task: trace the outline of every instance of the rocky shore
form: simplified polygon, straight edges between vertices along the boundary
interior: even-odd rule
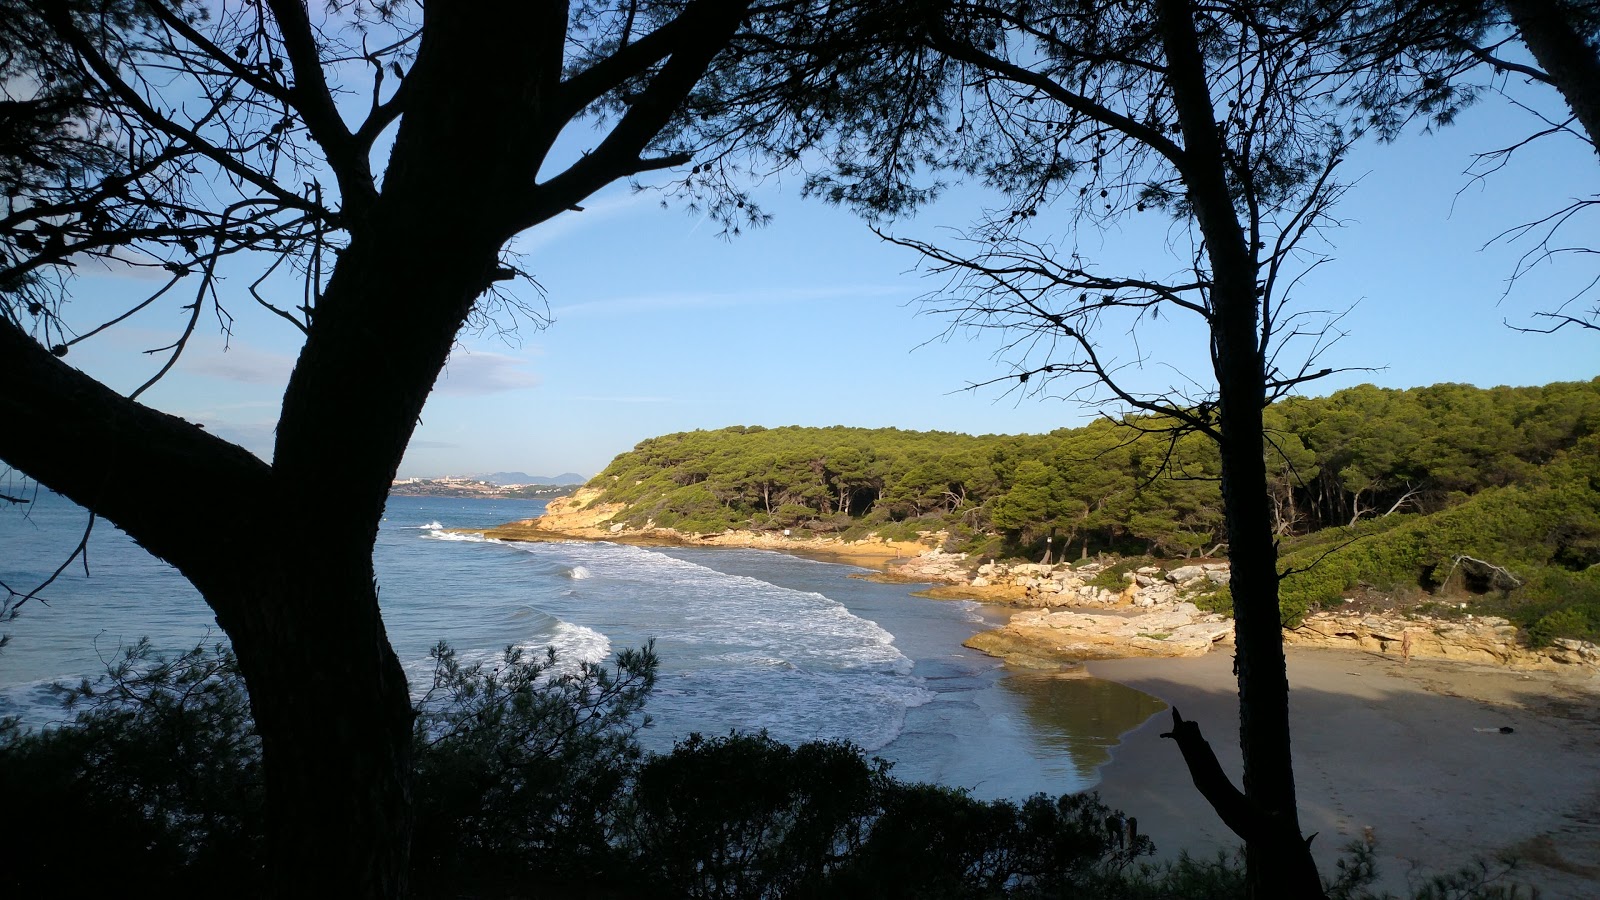
[[[905,541],[890,541],[875,537],[849,543],[836,537],[805,537],[772,532],[732,531],[706,535],[686,533],[648,523],[644,528],[634,529],[609,521],[624,509],[622,504],[597,502],[600,492],[582,488],[570,496],[551,501],[544,516],[473,532],[495,539],[518,541],[561,541],[580,540],[605,541],[643,546],[681,546],[762,549],[796,553],[868,568],[880,568],[897,560],[913,558],[929,550],[928,544]]]
[[[966,645],[1022,666],[1053,667],[1090,660],[1136,657],[1183,657],[1203,655],[1219,644],[1232,644],[1233,620],[1197,606],[1230,580],[1226,562],[1207,562],[1164,569],[1153,565],[1126,573],[1116,581],[1117,590],[1105,586],[1105,565],[1095,560],[1073,565],[983,563],[972,569],[964,555],[933,552],[885,568],[892,578],[911,581],[934,581],[941,585],[921,594],[938,599],[972,599],[1020,608],[1005,626],[975,635]]]
[[[785,551],[882,570],[876,579],[936,585],[918,595],[938,599],[968,599],[1016,609],[1007,625],[975,635],[966,645],[1024,667],[1067,668],[1090,660],[1199,656],[1233,644],[1233,619],[1205,607],[1229,581],[1228,563],[1216,560],[1182,561],[1130,570],[1113,579],[1105,576],[1107,565],[1097,560],[1054,564],[983,562],[937,549],[943,535],[929,535],[925,542],[889,541],[874,536],[849,543],[835,537],[803,537],[771,532],[733,531],[710,535],[688,534],[652,525],[634,530],[609,521],[623,510],[620,504],[599,503],[597,491],[583,490],[552,502],[544,516],[483,531],[486,537],[522,541],[602,540],[649,546],[734,547]],[[1463,614],[1459,619],[1398,614],[1317,612],[1284,633],[1286,645],[1376,652],[1402,660],[1425,659],[1492,665],[1517,669],[1600,673],[1600,647],[1584,641],[1558,640],[1548,647],[1534,649],[1507,619]]]
[[[965,598],[1022,608],[1005,626],[974,636],[967,645],[1020,665],[1035,667],[1100,659],[1197,656],[1233,642],[1233,620],[1203,608],[1207,599],[1230,580],[1227,563],[1208,561],[1165,568],[1150,565],[1124,574],[1119,592],[1103,586],[1104,566],[1094,561],[1079,565],[1003,564],[990,562],[971,569],[964,555],[933,552],[886,567],[891,577],[901,580],[937,582],[941,585],[922,594],[939,599]],[[1600,647],[1585,641],[1558,639],[1548,647],[1532,648],[1519,629],[1504,618],[1463,613],[1459,619],[1423,615],[1317,612],[1284,633],[1286,645],[1378,652],[1400,660],[1429,659],[1506,667],[1523,670],[1573,670],[1600,673]]]

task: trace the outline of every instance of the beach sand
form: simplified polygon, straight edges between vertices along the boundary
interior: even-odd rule
[[[1288,648],[1292,739],[1301,821],[1324,873],[1330,873],[1342,849],[1370,827],[1376,837],[1382,887],[1403,894],[1410,878],[1449,870],[1508,850],[1523,860],[1511,880],[1539,887],[1544,898],[1600,898],[1600,698],[1593,678],[1428,661],[1403,666],[1398,658],[1382,654],[1292,647]],[[1125,735],[1102,770],[1099,791],[1106,802],[1138,818],[1140,830],[1153,838],[1161,858],[1175,857],[1180,849],[1203,857],[1238,844],[1194,788],[1175,744],[1158,736],[1171,726],[1170,713],[1162,713]],[[1238,711],[1231,652],[1224,650],[1189,659],[1132,659],[1089,662],[1088,673],[1145,691],[1176,706],[1186,719],[1196,720],[1235,783],[1239,784]],[[1509,734],[1478,732],[1503,726],[1515,729]]]

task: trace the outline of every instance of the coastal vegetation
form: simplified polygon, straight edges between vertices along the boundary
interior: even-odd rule
[[[1600,635],[1600,385],[1597,381],[1486,389],[1452,384],[1403,390],[1358,386],[1320,398],[1287,398],[1264,411],[1271,430],[1263,447],[1284,571],[1280,602],[1287,625],[1359,588],[1426,600],[1442,589],[1471,598],[1475,608],[1513,618],[1539,640]],[[913,539],[919,534],[945,532],[948,548],[989,557],[1086,558],[1110,552],[1127,557],[1177,558],[1226,554],[1215,444],[1193,433],[1171,440],[1149,416],[1121,423],[1105,420],[1044,435],[982,436],[886,429],[736,427],[653,437],[618,457],[588,485],[601,501],[625,504],[611,521],[636,528],[652,525],[702,533],[740,529]],[[1460,557],[1500,567],[1518,583],[1495,582],[1481,566]],[[1106,587],[1118,588],[1125,565],[1102,572]]]
[[[415,835],[409,875],[420,896],[521,896],[537,894],[735,898],[816,896],[945,897],[1055,896],[1063,892],[1112,897],[1145,874],[1133,863],[1152,852],[1152,843],[1091,795],[1037,796],[1021,802],[979,801],[956,789],[898,781],[887,765],[845,742],[816,742],[790,747],[760,734],[690,737],[665,754],[647,754],[635,740],[659,662],[650,646],[623,652],[608,665],[582,664],[511,649],[498,659],[466,665],[441,644],[430,689],[415,701]],[[162,658],[143,643],[129,649],[100,682],[59,689],[76,715],[70,723],[35,734],[0,721],[0,795],[8,799],[0,834],[8,849],[0,883],[21,895],[97,892],[132,883],[207,893],[223,883],[237,896],[256,896],[264,857],[262,745],[233,654],[223,646]]]
[[[509,649],[497,659],[467,664],[440,644],[429,689],[414,701],[415,835],[408,869],[414,895],[427,897],[572,895],[596,897],[755,898],[767,897],[998,898],[1098,897],[1107,900],[1233,900],[1244,890],[1244,871],[1237,856],[1149,863],[1154,846],[1132,819],[1088,794],[980,802],[959,789],[900,781],[886,763],[845,742],[825,741],[788,746],[759,733],[687,738],[663,755],[645,752],[636,740],[659,662],[651,646],[621,652],[606,666]],[[162,658],[143,641],[125,652],[98,682],[57,688],[73,719],[37,734],[0,719],[0,795],[8,798],[0,838],[9,851],[0,868],[0,885],[20,896],[118,892],[135,883],[183,893],[263,894],[263,748],[234,655],[223,645]],[[1420,900],[1505,897],[1505,865],[1479,865],[1433,878],[1411,893]],[[1357,843],[1326,888],[1333,899],[1369,900],[1377,872],[1374,845]]]

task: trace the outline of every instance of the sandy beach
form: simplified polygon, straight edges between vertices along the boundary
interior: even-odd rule
[[[1375,653],[1290,647],[1288,651],[1293,738],[1301,820],[1324,872],[1330,872],[1343,847],[1371,828],[1376,838],[1383,888],[1403,894],[1409,878],[1453,868],[1509,851],[1523,860],[1511,880],[1539,887],[1545,899],[1600,897],[1600,695],[1589,676],[1515,670],[1430,661],[1403,666],[1398,658]],[[1106,802],[1136,816],[1165,858],[1182,849],[1201,856],[1238,844],[1194,788],[1175,745],[1158,737],[1171,723],[1164,712],[1125,736],[1102,771],[1099,791]],[[1126,659],[1089,662],[1088,673],[1146,691],[1178,707],[1185,718],[1197,720],[1225,768],[1239,782],[1238,709],[1231,654],[1225,650],[1190,659]]]
[[[1408,664],[1385,652],[1288,646],[1292,731],[1301,822],[1324,873],[1330,873],[1347,846],[1370,830],[1376,841],[1381,876],[1377,888],[1403,895],[1426,877],[1509,853],[1521,861],[1508,881],[1538,888],[1545,899],[1600,897],[1600,678],[1587,666],[1529,669],[1415,658]],[[1161,859],[1183,852],[1205,857],[1239,845],[1194,788],[1176,746],[1158,736],[1170,726],[1170,713],[1161,713],[1123,736],[1100,772],[1099,793],[1108,804],[1138,818],[1140,830],[1154,839]],[[1196,657],[1099,659],[1086,664],[1087,674],[1141,690],[1179,708],[1186,718],[1198,721],[1224,767],[1239,784],[1238,705],[1231,650],[1225,646]],[[766,548],[875,569],[926,550],[915,542],[839,542],[743,532],[705,537],[680,535],[669,530],[617,533],[601,525],[615,509],[586,506],[582,497],[552,504],[553,515],[489,530],[488,535],[511,540],[610,540],[631,543]],[[1010,586],[996,586],[996,596],[979,595],[971,584],[923,591],[923,596],[1014,602]]]

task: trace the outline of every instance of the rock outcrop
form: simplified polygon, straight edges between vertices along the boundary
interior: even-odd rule
[[[925,557],[889,568],[897,578],[940,581],[946,584],[925,593],[936,598],[969,598],[1023,608],[1005,626],[974,636],[966,645],[1020,665],[1052,667],[1081,660],[1144,656],[1176,657],[1200,655],[1231,639],[1234,625],[1228,617],[1200,610],[1191,600],[1212,592],[1228,580],[1226,563],[1207,563],[1166,570],[1153,566],[1123,574],[1118,590],[1105,586],[1105,566],[1095,561],[1075,565],[985,563],[964,574],[947,559]]]
[[[1406,617],[1395,615],[1348,615],[1325,612],[1309,615],[1297,628],[1285,630],[1285,643],[1376,651],[1402,658],[1411,657],[1537,669],[1558,669],[1576,666],[1600,669],[1600,647],[1585,641],[1559,639],[1547,648],[1529,647],[1518,628],[1503,618],[1486,616],[1446,619],[1422,616]]]
[[[1189,602],[1174,602],[1157,609],[1137,613],[1031,610],[1015,614],[1005,626],[973,636],[965,645],[1022,665],[1058,665],[1066,661],[1136,657],[1179,657],[1204,655],[1219,643],[1230,643],[1233,636],[1233,620],[1217,614],[1205,613]]]

